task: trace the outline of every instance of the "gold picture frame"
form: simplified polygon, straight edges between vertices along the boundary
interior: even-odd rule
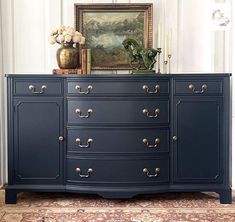
[[[147,48],[152,48],[153,42],[153,4],[74,4],[75,16],[75,28],[86,37],[86,42],[83,48],[92,48],[92,70],[126,70],[131,69],[128,61],[128,57],[123,46],[121,44],[124,39],[128,37],[136,39],[143,46]],[[80,51],[79,60],[81,65],[81,49]]]

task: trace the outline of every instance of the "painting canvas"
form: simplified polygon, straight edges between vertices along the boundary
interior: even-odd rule
[[[141,46],[150,47],[152,44],[152,39],[149,38],[150,32],[149,22],[151,21],[151,15],[148,14],[149,8],[142,4],[138,5],[139,7],[135,8],[125,5],[124,9],[122,4],[118,6],[120,7],[110,8],[111,6],[107,4],[94,9],[94,5],[90,5],[85,8],[80,6],[76,18],[81,21],[75,23],[86,39],[86,43],[83,47],[92,49],[92,69],[130,69],[127,53],[122,44],[123,40],[127,38],[134,38]],[[83,11],[80,11],[82,7]]]

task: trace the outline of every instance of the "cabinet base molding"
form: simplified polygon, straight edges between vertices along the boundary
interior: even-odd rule
[[[221,204],[232,204],[232,188],[223,187],[216,185],[209,187],[205,185],[194,186],[185,184],[186,185],[166,185],[152,186],[130,187],[131,186],[125,187],[109,187],[111,186],[103,187],[68,185],[63,186],[59,185],[10,185],[6,187],[5,192],[5,204],[17,204],[17,194],[21,192],[65,192],[70,193],[91,194],[95,194],[107,199],[129,199],[134,197],[138,195],[151,194],[173,192],[215,192],[219,194]]]

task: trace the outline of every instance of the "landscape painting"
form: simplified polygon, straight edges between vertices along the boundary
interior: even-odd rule
[[[132,38],[136,40],[141,46],[147,47],[153,43],[150,43],[149,34],[148,14],[146,10],[133,10],[132,8],[128,10],[120,10],[119,6],[114,9],[110,9],[109,7],[104,10],[107,5],[105,5],[101,10],[101,8],[94,10],[84,10],[80,16],[80,29],[79,29],[86,38],[86,42],[84,48],[92,48],[92,69],[96,70],[100,69],[105,70],[113,69],[111,70],[120,69],[131,69],[129,64],[128,57],[127,53],[122,44],[123,41],[127,38]],[[143,4],[140,6],[143,7]]]

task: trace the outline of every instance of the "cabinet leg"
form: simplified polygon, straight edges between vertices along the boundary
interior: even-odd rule
[[[13,190],[10,190],[6,189],[5,192],[5,204],[16,204],[17,200],[17,192]]]
[[[232,202],[232,190],[230,189],[224,189],[226,190],[222,190],[217,193],[220,195],[220,203],[223,204],[231,204]]]

